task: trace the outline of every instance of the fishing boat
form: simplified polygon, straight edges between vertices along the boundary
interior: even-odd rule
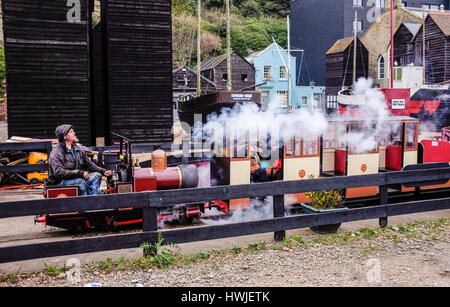
[[[251,103],[256,104],[260,109],[261,105],[261,93],[254,91],[219,91],[205,95],[186,101],[179,102],[178,113],[181,122],[187,123],[192,127],[198,119],[201,119],[202,123],[206,123],[208,116],[215,113],[218,115],[225,111],[233,108],[238,104],[247,104]]]

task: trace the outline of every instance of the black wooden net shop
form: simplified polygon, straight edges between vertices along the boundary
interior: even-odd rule
[[[170,1],[146,0],[127,1],[123,0],[76,0],[72,1],[50,0],[33,1],[13,0],[3,0],[3,10],[8,100],[9,136],[21,136],[35,138],[54,138],[54,128],[63,123],[70,123],[75,126],[81,142],[86,145],[95,145],[97,138],[105,138],[105,145],[110,143],[110,132],[116,132],[129,137],[138,142],[158,144],[172,141],[171,129],[173,120],[172,101],[172,83],[171,8]]]

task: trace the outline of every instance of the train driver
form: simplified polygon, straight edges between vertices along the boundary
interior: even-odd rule
[[[69,185],[80,185],[81,195],[97,195],[99,191],[102,177],[102,175],[108,176],[112,176],[112,171],[101,168],[89,160],[85,152],[80,144],[72,125],[66,124],[56,127],[55,134],[59,141],[58,145],[54,147],[49,157],[49,178],[48,183],[52,185],[66,186]]]

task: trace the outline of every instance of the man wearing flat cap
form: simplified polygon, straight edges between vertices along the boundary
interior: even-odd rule
[[[56,127],[55,134],[59,141],[58,145],[51,151],[49,158],[49,184],[62,186],[73,185],[80,185],[81,195],[97,195],[99,191],[102,175],[108,176],[112,175],[112,171],[99,167],[88,158],[85,152],[78,143],[78,139],[72,125],[66,124]]]

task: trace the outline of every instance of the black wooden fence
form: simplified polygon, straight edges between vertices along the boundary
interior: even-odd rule
[[[144,227],[142,232],[48,242],[14,246],[0,247],[0,263],[40,258],[138,247],[143,242],[155,242],[158,234],[157,223],[157,208],[171,207],[178,204],[201,203],[206,201],[273,196],[274,218],[215,226],[206,226],[160,231],[165,239],[165,243],[183,243],[271,232],[275,232],[275,239],[282,239],[286,230],[376,218],[385,220],[390,216],[446,209],[450,209],[450,197],[435,199],[389,204],[388,199],[388,187],[392,185],[412,183],[434,182],[450,178],[450,167],[433,169],[394,172],[360,176],[335,177],[297,181],[284,181],[246,185],[228,186],[220,186],[208,188],[146,192],[123,194],[78,197],[72,198],[7,202],[0,203],[0,218],[5,218],[56,213],[138,207],[143,208]],[[379,205],[351,209],[344,211],[302,215],[285,216],[284,195],[303,192],[361,187],[379,185]]]

